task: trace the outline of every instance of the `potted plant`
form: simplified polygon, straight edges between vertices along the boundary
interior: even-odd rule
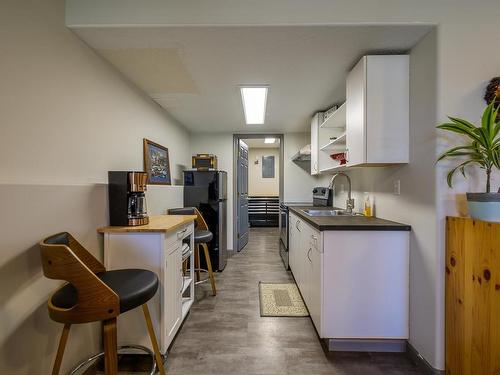
[[[460,163],[448,172],[447,179],[448,186],[452,188],[452,182],[454,174],[458,171],[466,178],[466,172],[465,167],[469,165],[477,165],[486,172],[486,184],[484,193],[466,193],[469,213],[473,218],[488,221],[500,221],[500,189],[496,192],[491,193],[491,173],[495,170],[500,170],[500,120],[497,119],[500,107],[495,98],[485,109],[482,115],[481,121],[481,125],[477,126],[465,120],[459,118],[449,117],[450,122],[444,123],[437,126],[440,129],[460,134],[466,137],[467,142],[462,145],[449,149],[440,156],[437,161],[447,158],[461,158]]]

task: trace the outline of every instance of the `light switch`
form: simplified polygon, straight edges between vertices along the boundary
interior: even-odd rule
[[[394,195],[399,195],[401,194],[400,185],[400,180],[396,180],[395,182],[394,180],[393,191]]]

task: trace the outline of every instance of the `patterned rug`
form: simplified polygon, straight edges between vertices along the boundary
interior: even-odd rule
[[[310,315],[303,301],[299,291],[295,283],[269,283],[259,282],[260,314],[263,317],[306,317]]]

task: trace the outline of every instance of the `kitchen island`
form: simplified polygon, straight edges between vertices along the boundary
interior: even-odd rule
[[[289,260],[291,270],[309,311],[314,325],[320,337],[328,340],[329,350],[366,351],[404,351],[409,334],[409,240],[410,226],[382,219],[343,215],[339,216],[317,217],[309,216],[304,210],[312,207],[294,206],[290,208],[290,231]]]
[[[104,234],[104,262],[107,270],[130,268],[137,268],[150,270],[156,273],[159,279],[159,290],[148,304],[149,306],[155,331],[158,336],[160,351],[165,353],[171,343],[192,305],[194,300],[194,239],[193,235],[195,215],[158,215],[149,218],[149,224],[140,226],[110,226],[101,228],[97,231]],[[150,348],[151,346],[139,308],[118,316],[118,341],[119,345],[132,344],[138,344]],[[183,271],[183,262],[189,258],[190,267]]]

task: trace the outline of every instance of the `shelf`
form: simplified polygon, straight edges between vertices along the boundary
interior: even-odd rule
[[[185,277],[187,276],[183,277],[183,284],[182,293],[180,294],[184,294],[187,289],[188,289],[191,284],[193,280],[191,277]]]
[[[333,140],[328,143],[320,148],[321,151],[335,151],[342,152],[346,150],[346,135],[345,133]]]
[[[344,102],[327,120],[320,124],[320,128],[345,128],[346,122],[346,103]]]
[[[349,167],[346,165],[338,165],[333,167],[325,168],[320,170],[320,173],[329,172],[335,172],[344,171]]]
[[[184,320],[188,313],[194,301],[194,299],[189,297],[190,298],[183,298],[182,301],[182,320]]]

